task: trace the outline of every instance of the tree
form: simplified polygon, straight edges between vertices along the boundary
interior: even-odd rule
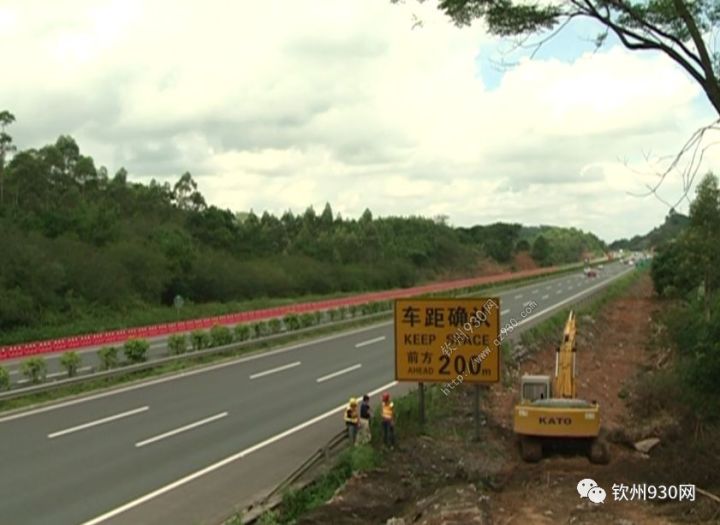
[[[7,154],[16,151],[15,147],[12,143],[12,137],[5,132],[5,128],[15,121],[15,116],[6,110],[0,111],[0,206],[4,206],[4,185],[5,159]]]
[[[33,384],[37,384],[45,381],[47,374],[47,364],[44,358],[40,357],[32,357],[21,363],[21,373]]]
[[[185,210],[202,211],[207,207],[204,199],[201,194],[197,191],[197,184],[193,179],[189,172],[185,172],[178,181],[173,188],[172,195],[174,201],[178,208]]]
[[[535,240],[532,247],[531,256],[535,262],[542,266],[546,265],[549,261],[550,255],[550,247],[547,241],[544,236],[540,235]]]
[[[646,1],[620,0],[559,0],[554,3],[530,3],[519,0],[440,0],[439,7],[459,26],[467,26],[476,20],[484,20],[491,34],[499,36],[515,36],[519,37],[551,31],[549,38],[553,36],[574,19],[590,19],[598,23],[602,30],[596,40],[596,47],[601,47],[611,33],[618,37],[622,44],[630,50],[648,50],[660,52],[682,67],[700,86],[716,111],[720,116],[720,85],[717,74],[720,63],[720,57],[711,53],[708,44],[720,19],[717,3],[699,0],[668,0]],[[533,45],[537,49],[545,42],[546,38]],[[396,4],[402,0],[390,0]]]
[[[528,241],[524,239],[520,239],[516,244],[515,249],[516,252],[526,252],[530,251],[530,245]]]
[[[148,341],[144,339],[129,339],[123,344],[123,349],[126,359],[131,363],[140,363],[146,361],[150,345]]]
[[[81,356],[77,352],[73,351],[69,351],[62,354],[60,361],[61,366],[67,370],[68,377],[72,377],[76,376],[81,363]]]
[[[712,49],[720,18],[717,2],[704,0],[562,0],[534,3],[523,0],[440,0],[438,7],[460,27],[470,25],[476,20],[484,20],[490,33],[498,36],[519,38],[518,47],[534,49],[533,54],[546,42],[562,30],[573,20],[588,19],[596,22],[600,29],[595,41],[596,49],[600,48],[611,34],[615,35],[625,48],[634,51],[652,51],[661,53],[678,65],[700,86],[716,113],[714,122],[695,131],[679,152],[659,175],[656,183],[646,185],[648,192],[633,194],[639,197],[654,196],[670,208],[678,206],[687,196],[694,182],[700,162],[696,162],[712,144],[702,147],[705,132],[720,130],[720,83],[718,76],[720,69],[720,54]],[[683,157],[690,159],[681,170],[683,193],[673,205],[658,195],[658,190],[670,174],[675,173]],[[531,44],[526,43],[530,36],[540,34],[542,38]],[[406,0],[389,0],[394,4]]]
[[[697,258],[697,269],[701,273],[704,286],[704,308],[706,319],[710,319],[710,299],[720,283],[720,191],[717,177],[712,174],[707,174],[696,188],[697,196],[690,206],[690,222],[688,232],[689,241],[692,247],[692,252]]]
[[[100,361],[100,370],[108,370],[117,366],[118,364],[118,347],[101,347],[97,352],[98,357]]]

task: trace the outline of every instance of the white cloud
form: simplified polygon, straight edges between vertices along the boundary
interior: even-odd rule
[[[168,0],[72,0],[61,5],[31,0],[14,0],[0,8],[0,47],[14,50],[6,55],[0,107],[10,109],[19,119],[11,130],[20,148],[38,146],[66,132],[76,137],[84,151],[113,171],[123,164],[135,178],[176,178],[186,170],[194,174],[208,202],[235,210],[301,211],[309,205],[320,207],[327,201],[345,216],[357,216],[367,207],[377,214],[448,214],[452,223],[467,225],[498,220],[588,228],[608,240],[646,231],[658,223],[668,210],[656,201],[628,196],[654,180],[641,152],[674,153],[697,126],[712,118],[696,85],[666,58],[614,48],[573,60],[525,60],[505,74],[498,88],[489,90],[478,73],[478,64],[492,40],[479,27],[456,29],[431,3],[394,5],[388,0],[300,0],[172,2]],[[677,175],[662,189],[668,201],[680,194]],[[425,21],[422,29],[411,30],[413,11]],[[625,158],[646,175],[636,174],[622,164]],[[716,153],[706,167],[718,166]]]

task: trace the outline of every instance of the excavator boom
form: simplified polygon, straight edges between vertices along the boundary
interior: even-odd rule
[[[554,382],[554,397],[566,399],[575,399],[576,395],[575,372],[576,342],[575,344],[576,330],[576,321],[574,311],[570,311],[564,330],[562,343],[557,347],[556,354],[556,362]]]

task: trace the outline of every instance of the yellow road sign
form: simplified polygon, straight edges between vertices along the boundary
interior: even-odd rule
[[[456,379],[470,383],[494,383],[500,380],[500,299],[496,298],[448,299],[396,299],[394,313],[395,335],[395,378],[399,381],[428,382],[448,382]]]

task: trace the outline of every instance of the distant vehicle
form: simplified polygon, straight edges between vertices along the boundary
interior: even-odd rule
[[[604,267],[605,266],[601,264],[597,266],[598,270],[602,270]]]
[[[597,277],[597,272],[594,268],[588,267],[586,267],[584,271],[585,275],[589,278],[592,278]]]

